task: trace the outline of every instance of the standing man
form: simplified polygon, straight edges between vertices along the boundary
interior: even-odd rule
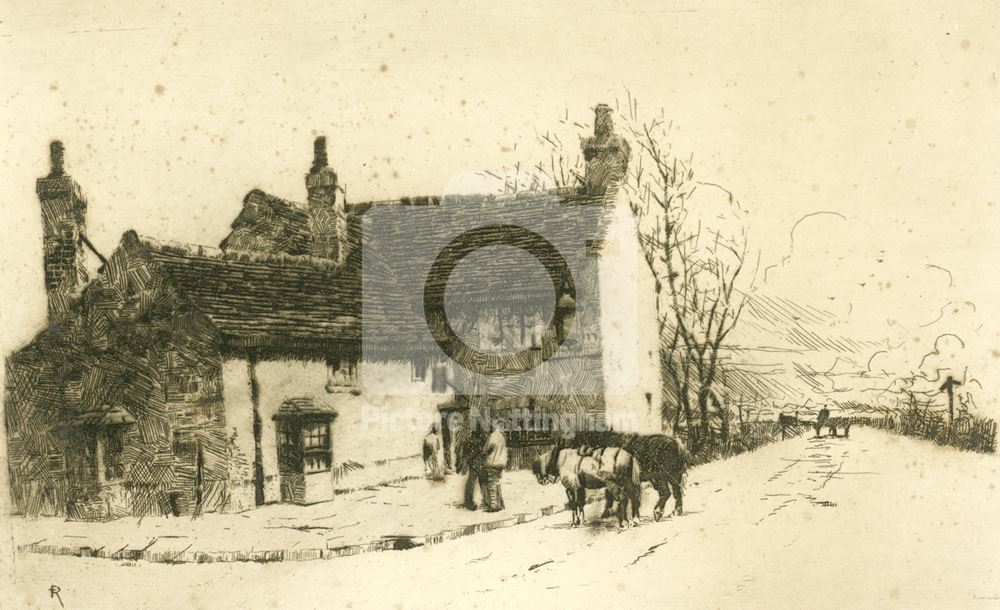
[[[501,482],[502,474],[507,465],[508,459],[508,453],[503,422],[496,419],[491,427],[491,432],[487,440],[484,450],[484,458],[482,480],[481,485],[487,512],[496,512],[505,509],[501,488]]]
[[[830,412],[828,408],[824,406],[819,412],[817,416],[817,420],[815,426],[816,437],[820,436],[821,428],[826,425],[830,415]]]
[[[462,441],[459,445],[457,460],[459,472],[467,472],[467,476],[464,493],[464,506],[469,510],[474,510],[478,508],[474,497],[476,485],[480,485],[484,503],[486,498],[486,490],[481,484],[481,476],[483,461],[483,446],[486,439],[482,431],[477,429],[473,429],[470,422],[470,428],[463,430]]]
[[[444,474],[442,460],[442,445],[437,423],[433,423],[429,432],[425,437],[423,443],[423,454],[425,466],[425,475],[432,480],[439,481],[444,479]]]

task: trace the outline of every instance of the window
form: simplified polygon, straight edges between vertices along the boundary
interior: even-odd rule
[[[303,422],[301,435],[302,439],[304,472],[307,474],[331,470],[329,426],[329,421]]]
[[[298,445],[298,440],[297,435],[294,431],[284,427],[279,433],[279,442],[282,447],[294,447]]]
[[[333,392],[356,389],[358,385],[358,362],[356,358],[345,356],[332,356],[327,358],[327,363],[328,379],[326,387],[327,392]]]
[[[180,377],[178,391],[184,394],[190,394],[197,393],[200,385],[197,376],[193,375],[181,375]]]
[[[538,328],[544,328],[540,315],[536,312],[526,311],[509,308],[492,308],[481,311],[477,318],[476,332],[479,349],[486,352],[511,352],[538,346],[540,339]]]
[[[124,429],[120,426],[110,426],[104,430],[101,440],[102,444],[103,456],[104,481],[115,481],[124,478],[124,458],[123,454],[124,442]]]
[[[414,356],[411,360],[411,381],[417,381],[421,382],[426,380],[426,377],[428,365],[428,360],[427,356],[421,355],[419,356]]]
[[[306,449],[329,449],[329,425],[327,422],[307,423],[303,428],[303,447]]]
[[[546,325],[544,321],[540,315],[534,312],[518,314],[514,321],[516,325],[514,340],[508,347],[512,349],[522,350],[531,348],[536,349],[540,349]]]
[[[501,349],[504,351],[515,351],[520,350],[523,344],[524,336],[524,327],[523,316],[516,313],[507,308],[499,312],[501,341]]]
[[[432,370],[432,393],[447,393],[449,384],[448,379],[449,370],[447,364],[442,362],[441,363],[435,364]]]
[[[167,381],[169,390],[173,393],[178,394],[196,394],[199,390],[200,384],[198,376],[193,374],[172,372],[168,374]]]
[[[593,240],[585,240],[585,252],[587,257],[595,257],[600,256],[600,252],[605,248],[605,240],[601,239],[597,239]]]
[[[497,309],[490,308],[490,309],[481,310],[478,315],[478,323],[477,327],[479,336],[479,350],[487,352],[497,352],[502,350],[504,329],[500,313]]]

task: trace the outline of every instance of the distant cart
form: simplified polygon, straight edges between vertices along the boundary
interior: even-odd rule
[[[828,409],[824,408],[819,411],[816,421],[806,420],[800,420],[797,415],[790,415],[780,414],[778,419],[782,432],[782,438],[786,438],[786,430],[790,428],[804,426],[809,426],[813,428],[817,437],[822,436],[822,429],[827,428],[828,432],[828,436],[837,437],[841,435],[837,432],[843,430],[843,437],[849,437],[849,433],[852,423],[852,417],[830,417],[830,413]]]

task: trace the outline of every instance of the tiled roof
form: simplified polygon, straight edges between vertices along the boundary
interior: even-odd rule
[[[231,226],[232,231],[219,245],[222,250],[237,251],[283,253],[294,255],[308,255],[311,250],[311,237],[308,211],[305,205],[270,195],[258,190],[253,190],[245,197],[243,208]]]
[[[577,294],[585,293],[594,286],[596,268],[583,264],[588,271],[580,273],[580,257],[571,257],[570,250],[579,254],[603,240],[616,190],[600,196],[583,195],[574,190],[523,193],[515,197],[470,196],[445,196],[438,207],[423,209],[368,210],[363,220],[364,258],[364,318],[366,346],[373,342],[399,345],[428,343],[429,335],[423,313],[424,284],[445,283],[445,277],[429,274],[433,260],[443,247],[465,230],[489,224],[508,224],[529,229],[551,243],[560,254],[566,255],[574,269]],[[465,276],[468,282],[457,287],[454,274],[447,284],[446,307],[468,305],[471,312],[479,304],[521,307],[554,306],[552,281],[541,265],[533,263],[531,255],[517,248],[527,245],[518,237],[506,247],[492,249],[487,256],[479,256]],[[583,306],[597,297],[590,293],[577,306]],[[540,262],[556,262],[542,255]],[[395,221],[391,214],[400,214]]]
[[[428,261],[417,253],[438,251],[453,238],[456,227],[477,227],[486,222],[505,222],[531,229],[553,243],[560,251],[572,245],[579,250],[588,242],[602,239],[608,204],[615,195],[587,196],[574,191],[551,191],[507,197],[472,195],[352,204],[348,206],[351,253],[344,263],[308,256],[286,254],[286,250],[297,251],[303,243],[296,227],[308,226],[307,213],[295,204],[256,191],[251,193],[232,233],[223,243],[227,250],[195,246],[165,245],[144,237],[141,242],[151,261],[164,271],[184,299],[209,318],[221,334],[224,346],[235,349],[264,348],[296,348],[326,350],[333,344],[359,343],[362,337],[361,308],[365,308],[367,343],[428,345],[422,301]],[[477,274],[494,279],[453,295],[461,303],[535,304],[552,300],[551,281],[539,265],[524,266],[524,252],[508,247],[478,263]],[[237,251],[237,230],[260,222],[257,213],[272,214],[279,227],[267,243],[271,253]],[[389,207],[402,221],[370,227],[366,218]],[[366,233],[364,279],[366,301],[362,305],[362,219]],[[577,277],[577,291],[586,291],[594,278]],[[537,294],[531,289],[511,290],[514,279],[525,285],[538,287]],[[369,316],[377,323],[367,325]]]
[[[221,334],[224,346],[235,348],[271,347],[278,348],[326,348],[333,342],[357,342],[360,338],[360,277],[357,260],[349,258],[346,264],[338,265],[329,260],[303,256],[222,252],[207,248],[164,245],[144,238],[143,243],[150,260],[169,277],[183,298],[212,321]]]
[[[312,416],[319,416],[336,417],[338,414],[335,408],[328,403],[307,397],[288,398],[283,402],[271,419],[279,419]]]

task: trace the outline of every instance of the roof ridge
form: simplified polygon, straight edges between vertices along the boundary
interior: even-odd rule
[[[288,204],[294,209],[301,211],[308,211],[308,204],[306,203],[287,198],[270,193],[260,188],[252,188],[244,197],[244,205],[253,195],[259,195],[268,200],[275,200],[279,202]]]
[[[578,187],[552,187],[538,190],[524,190],[514,193],[453,193],[442,195],[417,195],[383,199],[351,201],[347,202],[347,206],[410,205],[433,205],[458,201],[495,202],[500,203],[519,200],[552,196],[568,198],[601,198],[605,193],[598,194],[584,192]],[[616,190],[619,184],[613,183],[608,186],[608,192]]]
[[[252,263],[269,263],[301,265],[317,269],[337,270],[344,267],[343,263],[338,264],[335,260],[307,255],[295,255],[284,253],[275,253],[238,250],[223,250],[217,247],[180,242],[160,240],[146,236],[139,236],[140,242],[149,249],[166,254],[174,254],[182,256],[191,256],[224,261]]]

